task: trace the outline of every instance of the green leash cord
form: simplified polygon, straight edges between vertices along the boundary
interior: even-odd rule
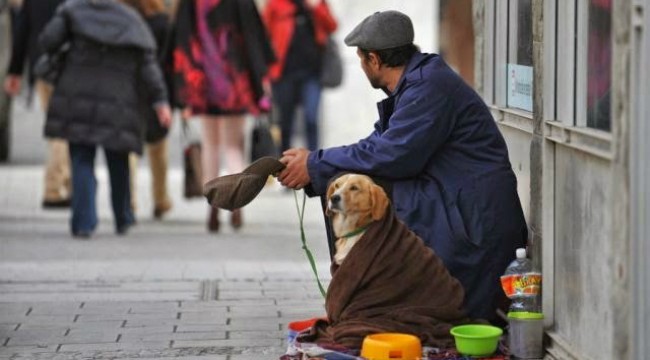
[[[326,292],[323,286],[320,281],[314,259],[312,254],[310,250],[307,245],[306,240],[303,223],[304,213],[306,201],[306,195],[303,190],[303,195],[302,208],[300,208],[298,201],[297,192],[298,191],[294,190],[294,197],[298,214],[301,236],[302,243],[302,247],[305,251],[307,257],[309,261],[320,291],[323,297],[326,298]]]

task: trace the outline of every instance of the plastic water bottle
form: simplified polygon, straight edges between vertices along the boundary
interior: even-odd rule
[[[507,268],[501,279],[502,288],[506,294],[512,301],[508,315],[509,329],[508,342],[510,354],[519,359],[542,359],[544,355],[543,342],[543,315],[541,311],[540,300],[542,276],[540,272],[533,271],[531,261],[526,258],[526,251],[523,247],[516,250],[516,258]]]
[[[511,300],[510,312],[520,312],[541,313],[541,308],[539,299],[540,295],[542,276],[540,272],[533,272],[532,263],[526,256],[526,248],[518,248],[516,251],[516,259],[507,267],[505,272],[501,279],[502,288],[506,294]]]

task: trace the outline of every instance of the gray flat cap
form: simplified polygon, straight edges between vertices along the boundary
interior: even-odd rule
[[[348,34],[344,40],[346,45],[352,47],[359,47],[366,50],[381,50],[403,46],[413,43],[414,33],[412,22],[408,16],[398,11],[390,10],[389,11],[377,12],[367,17]]]

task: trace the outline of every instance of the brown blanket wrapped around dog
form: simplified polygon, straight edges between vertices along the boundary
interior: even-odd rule
[[[396,332],[412,334],[419,337],[423,345],[446,348],[453,347],[453,339],[449,333],[450,328],[455,325],[468,322],[463,306],[464,291],[460,283],[450,275],[439,257],[430,249],[396,217],[392,209],[388,209],[384,218],[371,224],[363,236],[350,251],[341,266],[332,265],[332,277],[326,299],[326,308],[329,321],[321,321],[315,325],[310,335],[303,340],[326,344],[336,343],[350,349],[360,349],[365,335],[383,332]]]

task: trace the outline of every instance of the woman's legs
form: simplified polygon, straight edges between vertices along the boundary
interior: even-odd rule
[[[240,173],[244,168],[244,133],[245,119],[244,115],[233,115],[229,116],[224,116],[219,118],[222,128],[223,141],[225,148],[225,155],[227,170],[229,174]],[[241,209],[235,209],[231,215],[231,225],[236,229],[240,228],[243,224],[242,213]]]
[[[171,209],[172,203],[169,197],[167,187],[168,154],[167,147],[168,141],[166,137],[154,143],[147,144],[147,149],[152,180],[152,191],[154,203],[154,209],[153,214],[155,219],[160,219],[162,215]]]
[[[130,187],[129,153],[125,152],[118,152],[105,149],[106,160],[108,168],[111,187],[111,198],[115,222],[115,226],[117,234],[125,234],[128,229],[135,221],[131,206]]]
[[[206,115],[201,117],[201,123],[202,127],[201,136],[201,153],[203,184],[219,175],[220,165],[220,127],[216,117]],[[212,232],[217,232],[220,226],[218,216],[218,212],[216,208],[209,207],[209,214],[207,224],[208,230]]]
[[[223,143],[225,148],[225,157],[227,170],[228,174],[240,173],[244,168],[244,156],[243,152],[244,148],[244,137],[245,115],[232,115],[230,116],[221,116],[217,118],[222,128]]]
[[[94,162],[96,150],[95,145],[83,145],[70,143],[69,148],[72,170],[72,187],[74,195],[71,202],[72,208],[71,229],[73,236],[80,237],[89,237],[95,229],[97,224],[96,205],[95,201],[96,197],[96,180],[94,172]]]
[[[219,176],[220,166],[220,157],[223,152],[226,163],[227,170],[229,174],[241,172],[244,168],[244,135],[245,115],[222,115],[220,116],[206,116],[202,117],[202,151],[203,181],[204,183],[214,178]],[[212,207],[208,221],[208,227],[210,231],[218,231],[219,227],[218,214]],[[241,210],[234,210],[231,219],[232,225],[236,228],[240,227],[242,223]]]

